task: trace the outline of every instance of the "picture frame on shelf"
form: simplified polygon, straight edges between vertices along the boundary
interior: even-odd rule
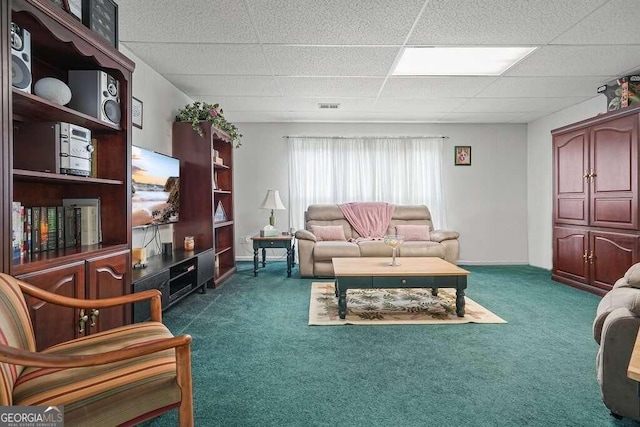
[[[70,14],[80,21],[82,21],[82,15],[83,9],[82,4],[82,0],[62,0],[64,5],[64,9]]]
[[[132,125],[138,128],[143,129],[143,102],[135,97],[132,97],[131,119]]]
[[[454,166],[471,166],[471,146],[454,146]]]
[[[67,11],[67,8],[65,6],[65,0],[50,0],[51,2],[52,3],[66,11]]]

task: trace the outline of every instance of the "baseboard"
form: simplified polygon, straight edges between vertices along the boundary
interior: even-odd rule
[[[459,260],[457,264],[460,265],[481,266],[484,265],[488,266],[511,265],[529,265],[529,262],[525,260],[521,261],[473,261]],[[286,261],[286,257],[281,255],[279,256],[267,256],[266,261]],[[241,255],[236,257],[236,261],[253,261],[253,256],[249,255]],[[260,254],[260,261],[262,259]]]
[[[529,262],[525,260],[521,261],[475,261],[459,260],[456,265],[484,266],[490,266],[511,265],[529,265]]]
[[[282,255],[280,256],[268,256],[266,257],[266,261],[281,261],[286,262],[286,255]],[[249,256],[236,256],[235,259],[237,261],[249,261],[253,262],[254,259],[253,256],[247,255]],[[260,254],[259,259],[261,263],[262,259],[261,255]]]

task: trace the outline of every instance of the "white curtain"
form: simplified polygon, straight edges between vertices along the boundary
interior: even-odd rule
[[[296,229],[304,228],[304,213],[309,204],[378,201],[396,204],[425,204],[430,209],[435,229],[446,229],[446,222],[442,178],[442,159],[443,137],[345,138],[289,137],[289,209],[291,226]]]

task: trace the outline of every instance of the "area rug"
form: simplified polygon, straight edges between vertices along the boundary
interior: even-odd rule
[[[344,320],[339,318],[338,311],[338,300],[335,295],[334,282],[312,282],[309,315],[309,325],[342,325],[346,324],[361,325],[422,324],[500,323],[508,323],[466,296],[465,316],[461,318],[456,315],[455,304],[455,289],[443,288],[439,289],[438,296],[432,296],[430,288],[384,289],[352,289],[347,291],[347,314]]]

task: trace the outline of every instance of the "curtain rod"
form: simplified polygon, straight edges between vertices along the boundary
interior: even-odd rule
[[[298,138],[321,139],[327,138],[334,139],[357,139],[361,138],[374,139],[381,139],[404,138],[436,138],[449,139],[449,136],[436,135],[432,135],[428,136],[422,135],[417,136],[411,135],[404,135],[382,136],[307,136],[294,135],[290,136],[283,136],[283,138]]]

